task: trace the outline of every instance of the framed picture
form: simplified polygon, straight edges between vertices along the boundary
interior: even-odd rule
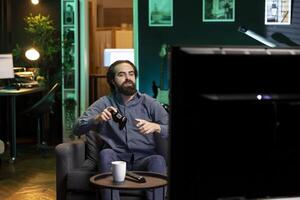
[[[149,26],[173,26],[173,0],[149,0]]]
[[[235,20],[235,0],[203,0],[203,21],[206,22],[234,22]]]
[[[273,24],[282,25],[287,25],[291,24],[291,0],[265,0],[265,24],[268,25],[275,25]]]

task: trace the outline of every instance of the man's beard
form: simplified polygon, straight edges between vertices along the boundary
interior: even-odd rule
[[[130,80],[128,80],[124,81],[120,86],[117,86],[117,91],[126,96],[130,96],[136,93],[137,92],[135,83],[134,82]],[[126,83],[131,83],[131,85],[125,86],[125,84],[128,84]]]

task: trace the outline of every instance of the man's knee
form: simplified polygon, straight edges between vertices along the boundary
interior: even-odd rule
[[[150,156],[149,161],[149,166],[148,164],[149,169],[147,170],[154,172],[161,173],[165,174],[166,172],[166,162],[163,156],[159,155],[152,155],[154,156]]]
[[[103,172],[110,171],[111,163],[113,161],[116,159],[116,153],[111,149],[104,149],[99,152],[99,168],[100,172]]]

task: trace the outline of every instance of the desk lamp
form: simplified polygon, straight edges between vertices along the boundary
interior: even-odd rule
[[[40,55],[40,54],[36,49],[32,48],[31,48],[27,50],[26,49],[25,56],[26,58],[32,61],[35,61],[39,59]]]
[[[238,31],[243,33],[262,43],[270,47],[275,47],[277,46],[273,43],[269,41],[263,37],[250,30],[245,27],[240,26],[238,29]]]
[[[31,61],[34,62],[40,58],[40,54],[36,49],[32,48],[31,48],[27,50],[26,49],[25,56],[26,58]],[[33,72],[35,78],[36,77],[38,72],[36,71],[38,70],[34,70]]]

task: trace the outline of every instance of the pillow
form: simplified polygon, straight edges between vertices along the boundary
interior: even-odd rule
[[[98,158],[98,154],[99,152],[102,148],[104,144],[103,140],[101,139],[100,134],[94,131],[89,131],[86,135],[85,133],[86,143],[86,159],[83,165],[83,168],[87,168],[91,170],[96,170],[97,168]]]

